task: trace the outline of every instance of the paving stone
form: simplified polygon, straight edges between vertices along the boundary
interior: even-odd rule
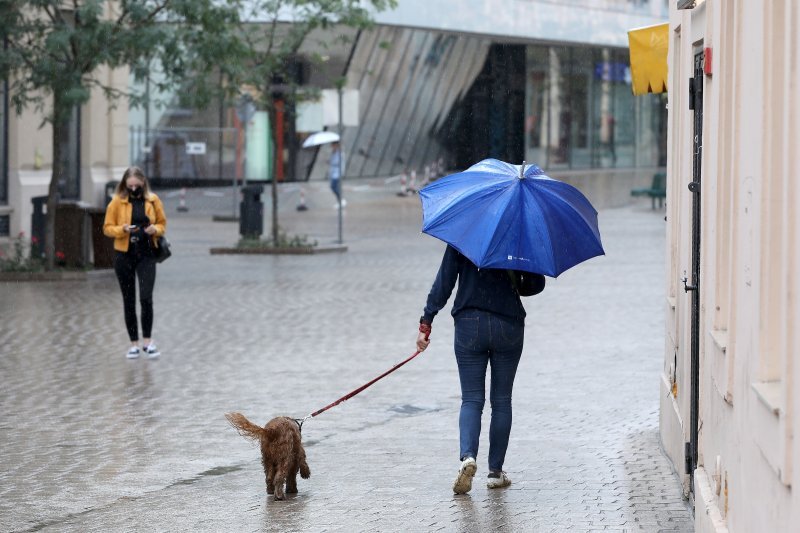
[[[121,298],[113,273],[94,275],[84,282],[0,283],[0,410],[0,530],[7,531],[484,531],[692,530],[692,514],[682,499],[680,485],[658,444],[658,378],[663,360],[664,215],[643,204],[599,212],[606,254],[549,281],[543,294],[526,300],[526,343],[514,390],[514,424],[505,467],[514,483],[506,491],[485,488],[487,431],[482,435],[475,486],[469,495],[455,497],[450,490],[458,463],[458,379],[452,348],[453,326],[447,307],[434,322],[431,347],[424,354],[354,398],[305,423],[303,435],[312,477],[299,482],[299,493],[279,503],[266,496],[258,449],[230,429],[222,414],[236,409],[260,424],[277,415],[304,416],[387,370],[413,352],[417,321],[445,247],[419,231],[421,216],[418,197],[397,198],[391,185],[375,180],[347,184],[344,229],[347,253],[304,256],[211,256],[208,249],[236,243],[238,224],[211,222],[211,214],[228,214],[232,200],[227,189],[221,197],[190,190],[187,213],[176,212],[179,197],[164,193],[174,257],[157,268],[154,336],[163,354],[159,360],[127,360]],[[336,212],[326,183],[304,184],[309,211],[297,212],[299,185],[281,186],[281,228],[327,245],[336,240]],[[488,430],[488,403],[483,424]]]

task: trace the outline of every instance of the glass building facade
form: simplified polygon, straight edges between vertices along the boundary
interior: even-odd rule
[[[498,37],[379,24],[368,31],[362,31],[332,62],[346,73],[346,89],[358,93],[358,125],[343,127],[343,145],[346,156],[345,177],[376,177],[415,173],[420,179],[435,172],[457,171],[490,157],[518,164],[524,160],[550,171],[571,170],[657,168],[666,165],[666,97],[661,95],[632,96],[628,49],[606,46],[509,42]],[[248,136],[231,102],[221,107],[197,111],[168,107],[160,117],[131,124],[131,160],[144,166],[155,183],[177,185],[218,181],[224,176],[246,176],[241,139]],[[303,140],[311,132],[296,128],[292,112],[279,116],[281,136],[275,167],[289,169],[285,174],[275,173],[289,180],[323,179],[327,169],[326,151],[299,150]],[[313,65],[300,83],[318,89],[327,88],[321,65]],[[204,155],[186,155],[189,141],[206,147]]]
[[[666,95],[649,95],[636,98],[632,95],[628,51],[623,49],[577,47],[527,46],[526,53],[525,158],[547,169],[565,169],[659,167],[666,165]]]
[[[549,45],[504,43],[477,36],[384,26],[359,37],[348,72],[348,88],[357,89],[361,96],[358,127],[345,128],[344,145],[349,155],[346,171],[348,177],[388,176],[442,165],[449,170],[462,169],[489,156],[518,164],[524,160],[550,170],[660,167],[666,164],[666,95],[650,95],[633,98],[627,49],[578,45]]]

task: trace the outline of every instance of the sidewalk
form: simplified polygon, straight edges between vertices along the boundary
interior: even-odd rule
[[[277,415],[303,417],[375,377],[413,353],[418,318],[442,256],[443,244],[421,233],[419,197],[397,198],[395,183],[345,182],[344,253],[303,256],[210,256],[208,248],[236,243],[239,224],[210,221],[213,214],[230,214],[233,200],[228,190],[189,191],[186,214],[176,212],[179,196],[163,192],[174,256],[157,270],[154,336],[162,352],[161,360],[125,360],[127,343],[118,286],[113,275],[94,276],[86,282],[0,283],[0,410],[0,531],[495,531],[692,531],[692,520],[678,482],[658,444],[658,382],[663,350],[664,219],[646,203],[600,211],[600,225],[607,254],[549,281],[544,294],[524,300],[528,312],[525,348],[516,381],[514,424],[506,464],[513,486],[492,492],[485,487],[489,405],[487,401],[476,482],[470,495],[454,497],[451,488],[457,466],[458,377],[452,350],[453,324],[447,307],[435,320],[431,346],[424,354],[354,398],[307,422],[302,430],[312,478],[298,481],[299,494],[279,503],[266,496],[259,451],[230,428],[222,414],[236,409],[260,424]],[[304,184],[309,211],[297,212],[298,186],[282,187],[280,216],[282,229],[328,245],[337,235],[335,199],[324,183]],[[269,232],[269,189],[265,190],[265,233]]]

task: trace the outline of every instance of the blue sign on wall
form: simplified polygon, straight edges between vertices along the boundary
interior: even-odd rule
[[[605,81],[630,83],[631,80],[629,67],[626,63],[612,62],[600,62],[595,65],[594,74],[595,79]]]

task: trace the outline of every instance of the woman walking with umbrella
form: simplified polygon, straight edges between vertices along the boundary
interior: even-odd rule
[[[512,483],[503,469],[512,423],[512,389],[523,347],[525,310],[519,297],[539,294],[545,287],[544,274],[555,276],[588,258],[603,254],[597,223],[597,213],[581,193],[567,184],[548,178],[534,165],[520,167],[490,159],[477,164],[464,172],[446,177],[420,191],[423,207],[423,231],[448,243],[442,262],[428,297],[420,322],[417,349],[423,352],[428,346],[433,319],[447,302],[458,280],[458,287],[452,311],[455,323],[454,345],[462,396],[459,418],[460,467],[452,490],[457,494],[469,493],[477,467],[476,461],[485,396],[486,371],[490,368],[490,420],[487,488],[503,488]]]
[[[469,491],[477,468],[476,461],[481,425],[481,417],[485,401],[485,381],[488,364],[491,368],[491,383],[490,387],[491,419],[489,437],[489,473],[487,484],[489,488],[505,487],[511,483],[503,468],[512,422],[512,389],[523,346],[525,311],[511,277],[504,270],[490,269],[479,269],[468,259],[454,248],[448,245],[420,321],[420,331],[417,341],[417,349],[422,351],[430,344],[426,337],[435,316],[447,302],[458,279],[458,289],[452,311],[455,322],[455,352],[461,386],[462,400],[459,418],[461,468],[452,489],[458,495]],[[530,294],[536,294],[544,290],[545,280],[541,274],[532,274]]]

